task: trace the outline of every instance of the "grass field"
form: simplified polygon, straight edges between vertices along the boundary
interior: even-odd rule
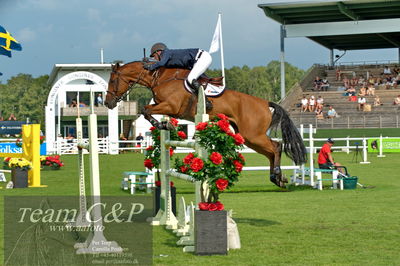
[[[350,173],[359,177],[359,182],[375,188],[348,190],[332,190],[328,188],[322,191],[307,189],[281,190],[268,181],[266,172],[244,172],[240,180],[231,192],[222,194],[221,199],[227,209],[234,209],[234,218],[238,225],[241,239],[242,249],[230,251],[228,256],[218,256],[204,257],[184,253],[174,243],[179,239],[164,227],[153,227],[153,249],[155,265],[330,265],[397,265],[400,261],[400,213],[398,205],[400,201],[400,174],[400,154],[387,154],[386,158],[378,158],[374,155],[370,155],[369,160],[371,164],[363,165],[353,162],[353,154],[334,153],[335,160],[349,167]],[[32,188],[28,189],[0,190],[1,195],[78,195],[78,182],[76,165],[77,156],[70,155],[61,157],[67,165],[61,171],[42,171],[42,183],[47,184],[48,188]],[[143,170],[143,155],[129,153],[116,156],[106,155],[100,156],[102,195],[127,195],[120,187],[122,172],[132,170]],[[179,194],[189,200],[193,200],[193,186],[180,180],[174,180]],[[266,165],[265,159],[257,154],[246,154],[247,166]],[[2,226],[4,217],[1,211],[0,223]],[[0,232],[3,236],[3,226]]]

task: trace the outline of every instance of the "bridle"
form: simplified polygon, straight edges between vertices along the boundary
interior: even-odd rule
[[[109,91],[108,89],[107,93],[111,94],[112,98],[112,101],[114,101],[117,103],[121,101],[129,92],[133,87],[137,85],[142,78],[145,71],[143,69],[141,72],[136,80],[137,81],[130,81],[125,78],[120,71],[114,70],[113,69],[111,73],[116,75],[117,77],[112,81],[114,84],[114,91]],[[128,86],[128,88],[126,92],[118,96],[117,94],[119,89],[119,82],[120,80],[127,84]]]

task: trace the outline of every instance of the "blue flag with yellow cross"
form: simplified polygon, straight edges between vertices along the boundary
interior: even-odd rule
[[[20,43],[14,38],[12,36],[8,31],[3,28],[5,27],[0,26],[0,55],[5,55],[9,57],[11,57],[11,50],[16,50],[21,51],[22,49],[22,47]]]

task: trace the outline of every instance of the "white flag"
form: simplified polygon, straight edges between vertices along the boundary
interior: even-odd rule
[[[218,19],[214,34],[212,40],[209,51],[210,55],[211,54],[215,52],[219,51],[220,47],[221,29],[221,16],[218,16]]]

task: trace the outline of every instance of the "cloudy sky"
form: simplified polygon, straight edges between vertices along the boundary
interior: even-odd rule
[[[264,65],[279,58],[279,24],[266,17],[257,4],[283,1],[231,0],[67,0],[0,0],[0,24],[10,32],[23,46],[23,51],[14,51],[12,58],[0,56],[0,70],[3,74],[0,78],[2,83],[19,73],[27,73],[35,77],[50,73],[55,63],[100,63],[100,48],[104,49],[104,62],[119,60],[126,62],[141,59],[144,46],[148,51],[153,43],[161,41],[165,43],[171,48],[203,48],[208,50],[214,31],[218,12],[222,12],[222,23],[225,63],[226,67],[249,65],[250,67]],[[330,51],[305,38],[286,39],[286,61],[305,70],[314,63],[328,63]],[[396,60],[398,51],[393,49],[384,50],[349,52],[341,60],[345,62],[371,60]],[[212,68],[219,68],[219,59],[215,54]]]

